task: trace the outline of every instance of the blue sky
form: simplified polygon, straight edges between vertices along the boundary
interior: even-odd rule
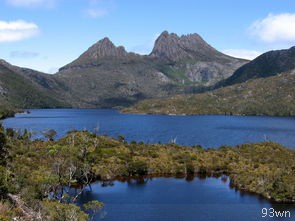
[[[240,57],[252,58],[263,52],[275,49],[288,48],[295,45],[295,0],[289,0],[184,0],[76,0],[0,0],[0,58],[4,59],[13,64],[52,73],[62,66],[70,62],[76,58],[94,43],[106,36],[110,38],[116,45],[123,45],[127,51],[132,51],[143,54],[148,54],[152,49],[154,40],[164,30],[180,34],[198,33],[210,44],[217,49],[226,53]]]

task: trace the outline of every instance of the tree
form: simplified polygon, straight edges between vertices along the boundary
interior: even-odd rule
[[[46,217],[46,220],[51,221],[84,221],[88,220],[88,215],[81,211],[80,208],[72,204],[66,204],[60,203],[56,201],[44,201],[42,204],[42,213],[43,217]]]
[[[92,200],[94,201],[91,201],[83,205],[84,209],[87,211],[91,211],[92,214],[91,219],[92,220],[94,220],[95,215],[104,205],[104,204],[96,200]]]

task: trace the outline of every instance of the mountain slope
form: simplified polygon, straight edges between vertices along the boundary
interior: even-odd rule
[[[25,74],[25,70],[29,72],[29,69],[23,69],[13,66],[2,60],[0,62],[0,100],[1,106],[6,106],[16,108],[38,108],[59,107],[66,106],[65,102],[58,100],[55,95],[44,87],[38,84],[36,80],[30,79],[30,76]],[[43,74],[30,70],[35,77],[42,77]],[[49,75],[48,78],[52,78]],[[23,71],[23,73],[20,72]]]
[[[289,72],[266,78],[253,79],[246,82],[199,94],[189,95],[179,95],[166,99],[153,99],[140,102],[133,107],[123,110],[124,112],[141,113],[164,114],[223,114],[246,115],[258,115],[281,116],[295,116],[295,70]]]
[[[273,76],[279,73],[285,72],[291,70],[295,68],[295,46],[289,49],[285,50],[280,50],[267,52],[261,55],[252,61],[246,64],[235,71],[234,74],[223,82],[217,85],[222,86],[230,85],[244,82],[250,79]]]

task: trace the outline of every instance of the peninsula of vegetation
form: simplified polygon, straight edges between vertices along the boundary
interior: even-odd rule
[[[76,199],[85,187],[98,180],[110,181],[114,179],[143,176],[161,176],[165,175],[174,176],[181,176],[201,174],[207,176],[224,174],[230,177],[231,185],[242,191],[252,192],[277,202],[295,202],[295,151],[284,147],[276,143],[268,142],[247,144],[243,144],[236,147],[223,146],[218,149],[204,149],[200,146],[187,147],[174,144],[148,144],[132,142],[127,143],[122,135],[116,139],[99,135],[86,131],[74,131],[69,133],[61,139],[54,141],[55,132],[51,130],[44,134],[48,140],[44,141],[38,140],[30,141],[30,133],[26,132],[22,134],[9,129],[0,128],[0,195],[1,199],[0,208],[0,220],[10,220],[15,217],[26,220],[56,220],[71,221],[73,217],[80,221],[89,219],[87,214],[75,205]],[[95,201],[87,204],[85,208],[95,211],[101,207],[102,203]],[[66,189],[70,186],[80,187],[76,196],[68,195]]]

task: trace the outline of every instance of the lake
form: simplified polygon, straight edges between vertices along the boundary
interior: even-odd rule
[[[167,143],[172,141],[184,145],[195,145],[200,144],[204,147],[211,147],[216,148],[222,145],[235,145],[247,142],[260,142],[266,140],[276,141],[290,148],[295,148],[295,118],[244,116],[179,116],[122,114],[115,110],[83,109],[54,109],[52,110],[30,110],[31,114],[17,114],[15,118],[7,118],[3,123],[6,128],[25,129],[36,132],[34,138],[43,138],[42,131],[52,129],[58,132],[57,138],[61,137],[69,131],[75,129],[81,130],[85,129],[95,131],[99,133],[115,137],[123,134],[128,141],[134,140],[154,143],[158,142]],[[105,203],[105,207],[95,216],[95,220],[118,221],[159,220],[192,220],[197,221],[218,220],[222,221],[235,220],[245,221],[254,220],[295,220],[295,205],[274,204],[255,195],[240,192],[230,188],[229,181],[218,178],[211,178],[201,179],[197,177],[191,180],[172,178],[155,178],[139,183],[135,181],[127,182],[115,181],[113,186],[104,187],[98,182],[92,185],[92,191],[85,191],[79,199],[79,204],[93,200],[99,200]],[[271,207],[275,211],[289,211],[292,218],[281,219],[270,217]],[[262,211],[264,207],[268,213],[268,217],[262,218]]]
[[[266,200],[253,195],[243,193],[230,188],[228,178],[226,181],[220,178],[211,178],[201,179],[197,177],[190,182],[185,179],[169,178],[155,178],[138,183],[134,180],[130,182],[123,182],[115,181],[113,186],[102,187],[100,181],[92,185],[92,191],[89,190],[84,192],[79,199],[79,203],[86,203],[92,200],[99,200],[105,203],[105,207],[95,215],[95,220],[116,221],[161,221],[165,220],[174,221],[226,221],[237,220],[241,221],[274,220],[295,220],[295,205],[273,204]],[[268,217],[262,218],[262,209],[269,211],[271,207],[277,212],[281,212],[286,211],[290,212],[290,217],[284,218],[280,218]]]
[[[50,129],[55,129],[58,133],[57,138],[61,137],[69,131],[75,129],[81,130],[85,129],[98,131],[99,134],[103,134],[115,137],[122,135],[129,141],[133,140],[154,143],[160,142],[165,143],[173,141],[182,145],[195,145],[199,144],[205,147],[211,147],[216,148],[225,145],[235,145],[248,142],[259,142],[267,140],[278,142],[290,148],[295,148],[295,118],[279,117],[243,116],[216,116],[212,115],[196,116],[178,116],[156,115],[142,115],[122,114],[114,110],[88,109],[43,109],[39,110],[30,110],[31,114],[17,114],[15,118],[7,118],[2,125],[16,129],[22,129],[26,128],[30,131],[36,132],[35,138],[43,138],[42,131]]]

